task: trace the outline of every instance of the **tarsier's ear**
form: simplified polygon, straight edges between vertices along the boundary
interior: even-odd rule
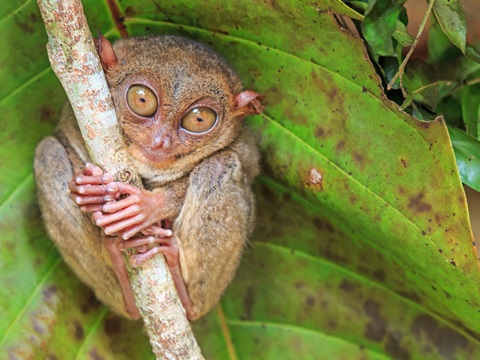
[[[118,64],[118,60],[116,56],[111,43],[103,35],[99,33],[98,39],[94,39],[101,62],[104,71],[106,71]]]
[[[260,102],[264,100],[264,96],[255,92],[250,90],[246,90],[236,95],[235,104],[236,111],[238,112],[238,116],[245,116],[259,114],[263,111],[264,107]]]

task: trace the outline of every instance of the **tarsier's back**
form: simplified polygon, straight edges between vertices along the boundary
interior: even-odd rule
[[[239,78],[223,59],[207,47],[194,41],[174,36],[152,36],[121,40],[113,46],[103,37],[99,42],[99,52],[115,105],[127,149],[132,158],[134,170],[142,177],[147,190],[139,190],[122,183],[115,183],[112,177],[93,165],[84,166],[89,159],[71,110],[67,106],[57,128],[56,137],[48,137],[36,148],[35,171],[40,202],[49,233],[67,262],[82,280],[94,290],[98,298],[123,316],[137,317],[124,267],[118,265],[119,250],[133,249],[129,260],[136,266],[159,253],[165,255],[181,299],[190,319],[195,319],[207,312],[218,300],[233,277],[243,249],[254,223],[254,201],[250,186],[258,171],[258,153],[254,140],[242,122],[243,117],[261,112],[260,95],[250,90],[242,91]]]

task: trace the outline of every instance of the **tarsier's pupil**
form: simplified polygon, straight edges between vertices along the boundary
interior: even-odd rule
[[[201,118],[197,118],[198,123],[199,122],[203,122],[203,119]]]
[[[143,103],[147,102],[146,101],[146,99],[142,98],[140,98],[140,101]]]

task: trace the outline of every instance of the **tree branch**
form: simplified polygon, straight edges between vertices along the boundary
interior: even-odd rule
[[[129,158],[118,128],[116,114],[106,81],[83,10],[81,0],[37,0],[44,21],[49,40],[47,48],[52,68],[64,87],[75,114],[90,156],[93,162],[125,181],[141,185],[138,175],[129,169]],[[126,264],[136,302],[148,332],[153,351],[158,359],[203,359],[178,296],[168,269],[162,256],[156,256],[145,263],[141,268],[135,269]]]

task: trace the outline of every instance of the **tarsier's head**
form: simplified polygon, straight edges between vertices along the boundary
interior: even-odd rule
[[[242,119],[247,115],[260,113],[263,108],[261,104],[262,96],[252,91],[242,91],[240,80],[224,59],[207,47],[191,40],[175,36],[148,36],[121,40],[112,45],[102,36],[98,42],[99,53],[116,107],[119,119],[130,153],[138,160],[154,168],[163,169],[175,166],[187,166],[195,163],[218,150],[227,146],[237,137],[242,127]]]

